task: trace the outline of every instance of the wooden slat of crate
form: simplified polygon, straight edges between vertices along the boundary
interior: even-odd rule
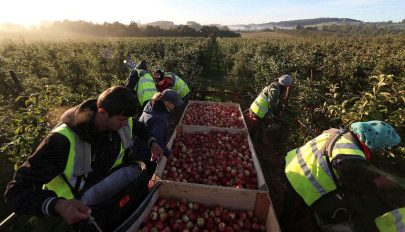
[[[200,203],[210,207],[218,205],[223,206],[221,207],[237,210],[252,210],[261,223],[265,224],[266,231],[272,232],[276,232],[280,231],[279,225],[270,199],[267,192],[263,191],[243,189],[230,188],[219,186],[215,186],[167,181],[160,181],[160,185],[158,191],[155,192],[150,202],[145,202],[142,204],[148,204],[145,210],[128,231],[137,231],[142,222],[145,220],[158,198],[162,197],[170,199],[175,199],[179,200],[184,198],[190,201]]]

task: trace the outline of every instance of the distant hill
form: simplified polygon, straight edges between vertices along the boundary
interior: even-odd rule
[[[295,29],[298,25],[305,26],[318,26],[336,24],[340,25],[349,24],[355,24],[362,23],[362,21],[348,18],[317,18],[313,19],[307,19],[295,20],[275,22],[272,22],[260,24],[251,24],[243,25],[245,24],[233,25],[228,25],[229,30],[255,30],[274,29],[275,27],[283,29]]]
[[[154,21],[156,22],[147,23],[143,25],[148,25],[161,28],[162,29],[167,30],[171,29],[175,27],[175,24],[171,21]]]

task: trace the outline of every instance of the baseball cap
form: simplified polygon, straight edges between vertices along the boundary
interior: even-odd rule
[[[180,99],[179,95],[174,91],[170,89],[165,89],[161,94],[161,100],[162,100],[170,102],[177,107],[181,106],[184,102],[184,101]]]
[[[280,77],[279,80],[278,80],[281,85],[287,86],[291,86],[292,84],[292,79],[290,75],[284,75]]]

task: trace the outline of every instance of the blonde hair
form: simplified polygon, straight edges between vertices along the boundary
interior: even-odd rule
[[[161,99],[161,94],[162,93],[158,92],[156,93],[152,96],[151,100],[155,100],[156,101]]]

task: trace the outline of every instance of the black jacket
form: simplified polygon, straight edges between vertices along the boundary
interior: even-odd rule
[[[22,165],[16,172],[13,179],[7,186],[5,194],[6,205],[18,214],[43,215],[55,214],[54,208],[57,198],[56,194],[52,191],[42,189],[43,184],[48,183],[56,176],[64,171],[68,157],[70,145],[68,139],[64,136],[58,133],[50,132],[47,136],[40,144],[36,150]],[[97,109],[96,104],[96,100],[88,100],[77,106],[72,108],[65,112],[61,118],[61,122],[67,125],[83,140],[91,144],[91,150],[92,160],[91,167],[93,171],[87,175],[84,188],[85,190],[105,177],[108,173],[120,151],[121,141],[119,134],[115,131],[109,131],[101,133],[96,132],[94,125],[95,115]],[[145,125],[133,119],[134,124],[132,133],[149,144],[156,140],[149,135]],[[128,154],[124,157],[124,162],[128,162]]]
[[[140,77],[139,76],[137,71],[135,70],[137,69],[133,69],[130,74],[127,79],[127,82],[126,87],[132,91],[136,96],[136,91],[135,87],[136,87]]]

